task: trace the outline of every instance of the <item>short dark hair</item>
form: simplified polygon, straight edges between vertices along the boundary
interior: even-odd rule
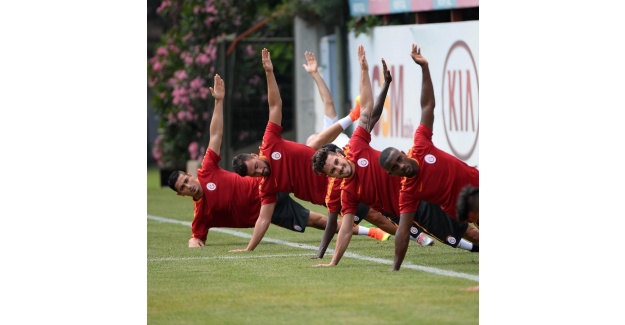
[[[247,165],[244,163],[254,157],[250,154],[243,153],[235,156],[232,160],[232,164],[234,172],[243,177],[247,176]]]
[[[175,187],[175,183],[176,183],[180,175],[185,175],[185,172],[178,170],[176,170],[171,173],[168,179],[168,184],[170,188],[176,192],[178,192]]]
[[[325,166],[328,155],[337,155],[337,153],[331,150],[331,149],[327,147],[323,147],[318,150],[315,153],[312,158],[311,157],[312,161],[313,171],[317,174],[325,174],[323,170],[324,165]]]
[[[466,185],[460,192],[458,198],[456,208],[456,213],[457,217],[460,222],[464,222],[468,221],[469,216],[469,212],[474,210],[475,206],[470,204],[470,198],[474,196],[479,194],[479,187],[474,187],[470,185]]]
[[[382,151],[379,157],[379,165],[383,167],[386,161],[390,155],[392,151],[396,149],[397,148],[390,147],[388,147]]]
[[[343,155],[345,155],[343,150],[338,146],[332,143],[327,143],[329,144],[325,144],[320,148],[327,148],[331,151],[336,153],[340,153]]]

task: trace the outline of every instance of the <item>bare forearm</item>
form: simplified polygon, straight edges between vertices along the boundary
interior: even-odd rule
[[[246,248],[247,251],[251,251],[255,249],[260,242],[264,236],[271,222],[271,217],[273,213],[275,207],[275,203],[264,205],[261,207],[261,211],[259,217],[256,222],[252,236],[248,245]]]
[[[218,155],[220,154],[220,147],[222,142],[223,130],[223,100],[219,100],[215,99],[215,105],[212,117],[210,124],[210,134],[209,147],[213,151]]]
[[[371,123],[372,127],[376,124],[380,117],[382,113],[387,95],[388,90],[390,85],[390,81],[386,80],[385,81],[375,104],[372,115],[371,119]]]
[[[421,102],[421,106],[423,110],[428,109],[433,110],[435,106],[435,99],[432,82],[429,69],[428,64],[424,64],[422,67],[422,85]]]
[[[399,270],[404,259],[409,245],[409,231],[415,214],[410,215],[408,214],[402,214],[400,218],[400,223],[396,232],[395,237],[395,251],[393,268],[394,272]]]
[[[333,100],[331,93],[321,75],[316,71],[310,73],[314,80],[316,84],[324,106],[324,114],[332,119],[336,117],[336,112]]]
[[[333,257],[330,264],[337,265],[344,254],[350,242],[352,235],[352,228],[354,216],[352,213],[350,218],[349,214],[344,216],[342,221],[342,225],[340,230],[338,236]]]
[[[337,227],[337,213],[329,213],[328,218],[320,246],[317,254],[317,258],[323,258],[328,246],[335,234]]]
[[[266,71],[266,75],[267,81],[268,92],[269,116],[270,121],[276,124],[281,125],[282,111],[282,102],[278,86],[273,71]]]

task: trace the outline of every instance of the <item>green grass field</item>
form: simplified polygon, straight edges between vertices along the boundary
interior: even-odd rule
[[[147,183],[147,319],[149,324],[426,324],[479,324],[479,292],[465,290],[469,287],[478,286],[479,254],[452,248],[439,242],[431,247],[421,247],[412,241],[400,272],[389,272],[394,252],[394,237],[382,243],[367,236],[354,236],[346,253],[337,266],[328,268],[311,267],[313,264],[329,262],[335,245],[336,236],[322,260],[312,260],[324,232],[311,228],[302,234],[271,225],[264,239],[253,252],[229,253],[232,249],[245,248],[251,234],[253,229],[211,229],[205,247],[190,249],[186,245],[191,234],[190,225],[193,215],[192,199],[177,196],[170,188],[160,188],[158,170],[148,168]],[[309,208],[325,215],[325,208],[304,203]]]

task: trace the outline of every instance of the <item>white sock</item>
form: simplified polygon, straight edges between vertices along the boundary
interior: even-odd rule
[[[368,235],[369,233],[369,228],[363,226],[359,226],[358,224],[357,228],[358,226],[358,235]]]
[[[473,243],[472,243],[467,240],[463,238],[461,238],[456,248],[458,248],[466,250],[471,251],[473,247]]]
[[[342,126],[343,130],[346,130],[353,122],[349,116],[349,115],[339,120],[339,124]]]

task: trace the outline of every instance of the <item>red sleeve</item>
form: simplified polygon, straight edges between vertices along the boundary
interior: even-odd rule
[[[325,202],[329,212],[332,213],[339,213],[341,209],[341,186],[342,180],[337,178],[329,177],[328,180],[327,194],[326,195]]]
[[[359,202],[357,198],[352,194],[348,191],[342,190],[341,194],[342,214],[345,215],[348,213],[356,214],[357,208]]]
[[[263,141],[260,147],[260,156],[268,156],[264,154],[266,150],[270,150],[270,147],[277,142],[282,141],[281,132],[284,129],[280,126],[272,122],[268,122],[265,131],[263,138]],[[266,153],[269,154],[271,153]]]
[[[201,239],[202,241],[206,241],[208,231],[210,227],[208,226],[206,218],[203,218],[200,205],[202,202],[203,198],[196,202],[195,201],[194,212],[194,218],[192,224],[192,237],[195,238]]]
[[[417,142],[422,143],[426,143],[432,145],[433,145],[432,141],[433,131],[423,124],[420,124],[418,128],[416,130],[413,139],[413,144],[416,144]]]
[[[261,199],[261,204],[264,205],[274,203],[277,201],[277,196],[276,198],[277,193],[275,189],[275,184],[274,186],[275,181],[272,177],[272,174],[271,176],[264,177],[261,181],[259,185],[259,196]]]
[[[401,188],[400,192],[399,201],[400,214],[404,213],[417,211],[418,205],[420,200],[416,199],[410,192],[417,190],[410,185],[416,183],[413,178],[412,182],[408,179],[404,177],[401,183]]]
[[[218,165],[221,159],[221,157],[215,153],[212,149],[208,148],[202,161],[201,168],[206,171],[216,170],[219,169],[219,165]]]

